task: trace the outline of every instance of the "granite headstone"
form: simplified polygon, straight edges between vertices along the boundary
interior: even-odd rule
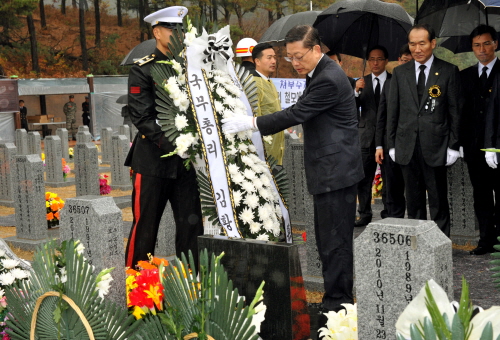
[[[17,150],[16,146],[12,143],[0,143],[0,206],[14,207],[14,191],[15,169],[15,158]]]
[[[66,199],[65,206],[61,212],[61,240],[75,239],[80,240],[85,247],[84,254],[90,264],[94,265],[98,272],[106,268],[115,268],[111,274],[113,278],[111,285],[110,292],[107,298],[120,305],[125,306],[125,280],[123,235],[122,212],[116,205],[112,197],[93,196],[89,195]]]
[[[57,137],[58,135],[61,141],[62,155],[62,157],[67,161],[65,162],[69,162],[69,149],[68,136],[68,132],[66,128],[57,128],[56,133]]]
[[[130,178],[130,168],[124,165],[127,156],[130,149],[130,143],[127,137],[119,134],[118,136],[112,136],[112,140],[111,145],[112,145],[111,166],[111,186],[113,189],[124,190],[131,190],[132,186]]]
[[[89,142],[90,143],[77,143],[74,150],[75,162],[75,174],[76,194],[77,196],[92,195],[100,195],[99,173],[98,158],[98,152],[97,148],[93,143]]]
[[[20,155],[24,155],[29,154],[28,141],[28,137],[27,133],[25,129],[16,129],[15,134],[15,144],[17,148],[17,154]]]
[[[113,135],[113,131],[112,128],[108,127],[109,128],[103,128],[101,131],[101,157],[102,163],[104,163],[108,164],[111,162],[112,148],[111,139]]]
[[[123,126],[119,126],[119,135],[123,135],[127,137],[130,143],[131,139],[130,128],[128,125],[121,125]]]
[[[77,140],[77,144],[82,143],[88,143],[92,142],[92,135],[90,134],[88,126],[79,126],[76,138]]]
[[[28,132],[28,154],[36,154],[40,155],[41,153],[41,137],[38,131],[32,131]]]
[[[369,224],[355,242],[355,278],[358,320],[358,331],[359,339],[381,339],[396,340],[395,324],[399,316],[429,279],[434,279],[447,292],[449,299],[453,300],[452,246],[450,239],[445,236],[433,221],[389,218]]]
[[[59,187],[63,185],[65,181],[63,176],[62,157],[61,140],[59,136],[47,136],[45,139],[45,153],[46,175],[46,185],[49,187]]]

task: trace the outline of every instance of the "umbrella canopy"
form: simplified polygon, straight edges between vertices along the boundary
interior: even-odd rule
[[[125,95],[121,95],[116,101],[116,103],[121,104],[128,104],[128,94],[123,94]]]
[[[472,46],[469,35],[466,35],[462,36],[456,36],[445,38],[440,42],[439,46],[447,49],[456,54],[458,53],[471,52],[472,50]],[[497,36],[500,36],[500,32],[497,32]]]
[[[413,19],[399,4],[382,2],[378,0],[343,0],[335,3],[317,16],[314,26],[318,29],[322,42],[333,51],[365,59],[367,50],[376,45],[381,45],[387,48],[389,55],[389,60],[397,60],[401,46],[407,42],[407,33],[413,24]]]
[[[318,15],[322,11],[309,11],[297,13],[283,17],[274,22],[264,33],[262,37],[259,41],[259,43],[267,42],[270,43],[278,43],[283,42],[286,35],[290,29],[298,25],[312,25],[315,21]]]
[[[120,64],[120,66],[132,65],[135,61],[149,54],[153,53],[156,47],[156,41],[155,39],[152,39],[144,41],[143,42],[133,48],[122,61]]]

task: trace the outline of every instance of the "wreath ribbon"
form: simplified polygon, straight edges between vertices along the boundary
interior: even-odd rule
[[[205,64],[214,62],[219,55],[225,62],[229,60],[231,56],[228,52],[231,47],[231,41],[229,37],[225,35],[218,36],[211,34],[208,38],[208,46],[203,52],[207,57],[202,60]]]

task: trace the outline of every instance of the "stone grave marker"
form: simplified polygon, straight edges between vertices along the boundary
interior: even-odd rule
[[[38,131],[32,131],[28,132],[28,154],[36,154],[40,155],[41,153],[41,137]]]
[[[17,148],[17,154],[20,155],[24,155],[29,154],[27,133],[25,129],[16,129],[15,134],[15,144]]]
[[[101,157],[102,163],[104,163],[108,164],[111,162],[112,148],[111,140],[113,133],[113,132],[112,128],[108,127],[109,128],[103,128],[101,131]]]
[[[17,151],[16,146],[12,143],[0,143],[0,206],[14,207],[14,190],[15,170],[15,158]]]
[[[68,136],[68,132],[66,128],[58,128],[57,127],[56,134],[61,139],[62,157],[67,161],[65,162],[69,162],[69,149]]]
[[[473,204],[474,204],[473,194],[473,190],[468,171],[467,164],[461,157],[452,166],[448,167],[448,196],[450,211],[450,237],[454,243],[461,245],[469,243],[476,244],[479,239],[479,232],[476,220]]]
[[[131,139],[130,128],[128,125],[121,125],[123,126],[119,126],[119,135],[123,135],[127,137],[130,143]]]
[[[74,184],[74,179],[64,179],[63,173],[62,162],[62,158],[61,139],[57,136],[47,136],[45,139],[45,153],[46,175],[46,187],[58,187],[69,186]]]
[[[453,300],[452,246],[450,239],[445,236],[433,221],[389,218],[376,222],[372,222],[355,241],[355,273],[356,295],[358,315],[358,333],[359,339],[381,339],[396,340],[395,324],[399,316],[429,279],[434,279],[447,292],[449,299]]]
[[[116,267],[111,274],[113,279],[108,297],[114,302],[125,307],[125,281],[123,235],[122,212],[116,205],[112,197],[108,197],[89,195],[66,199],[65,206],[61,212],[61,240],[75,239],[79,240],[85,246],[84,255],[90,263],[95,266],[98,272],[106,268]]]
[[[75,145],[74,153],[75,161],[74,163],[75,167],[75,174],[76,194],[77,196],[92,195],[100,195],[99,173],[98,158],[98,151],[96,146],[91,142],[87,143],[80,143]]]
[[[32,267],[30,263],[30,262],[27,261],[18,257],[11,249],[5,241],[1,238],[0,239],[0,251],[2,251],[5,255],[8,258],[19,261],[19,266],[23,269],[25,270],[32,271]]]
[[[130,178],[130,168],[124,165],[127,156],[130,148],[129,139],[122,135],[112,136],[112,140],[111,145],[112,145],[111,166],[111,185],[112,189],[125,190],[131,190],[132,186]]]
[[[164,211],[160,222],[157,239],[155,247],[155,256],[166,257],[176,255],[175,243],[176,227],[170,202],[168,201]]]
[[[89,143],[93,142],[92,141],[92,137],[89,131],[78,131],[77,134],[76,138],[77,140],[76,144]]]

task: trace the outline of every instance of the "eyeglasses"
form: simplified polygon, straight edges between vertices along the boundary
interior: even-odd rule
[[[474,43],[472,44],[473,48],[477,48],[482,46],[487,47],[488,47],[494,44],[494,41],[486,41],[481,44],[482,43]]]
[[[288,57],[284,57],[285,61],[290,62],[294,61],[294,60],[298,62],[302,61],[302,60],[308,52],[309,52],[314,48],[312,48],[310,49],[300,57],[294,57],[296,56]]]
[[[371,62],[382,62],[386,60],[387,59],[381,58],[369,58],[368,61]]]

